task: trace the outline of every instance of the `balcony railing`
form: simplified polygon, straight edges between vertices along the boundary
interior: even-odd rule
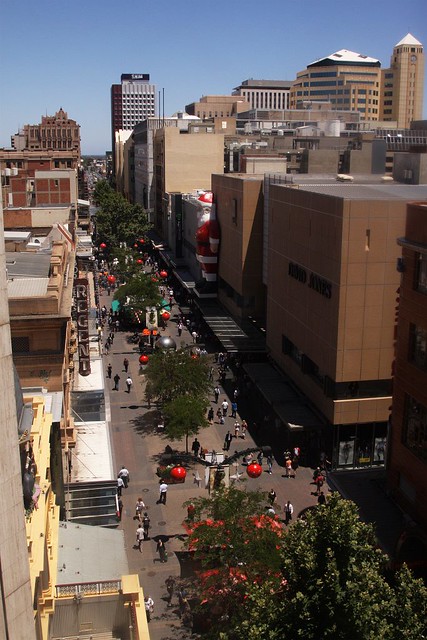
[[[109,581],[78,583],[60,585],[56,585],[55,589],[56,593],[56,598],[69,598],[73,597],[80,598],[90,595],[98,595],[116,593],[120,592],[122,588],[121,580],[113,580]]]

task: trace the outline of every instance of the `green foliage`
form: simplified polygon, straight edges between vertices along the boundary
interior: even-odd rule
[[[167,436],[173,440],[181,440],[185,435],[186,449],[188,453],[188,437],[192,434],[197,434],[200,428],[208,426],[205,415],[208,403],[208,396],[211,386],[209,379],[209,366],[206,358],[194,358],[188,350],[180,350],[176,351],[157,351],[151,356],[146,371],[146,399],[156,400],[163,405],[163,411],[165,418],[165,431]]]
[[[144,236],[151,227],[148,221],[147,215],[142,206],[138,204],[132,205],[120,194],[114,191],[106,181],[98,181],[94,191],[94,202],[99,208],[96,217],[96,223],[98,240],[107,244],[106,253],[109,253],[120,245],[120,242],[124,242],[128,245],[132,245],[137,239]]]
[[[146,306],[159,306],[162,299],[159,292],[158,283],[154,282],[150,275],[141,272],[136,275],[131,276],[129,281],[117,289],[114,298],[120,302],[122,306],[126,306],[126,302],[129,298],[128,306],[141,311],[145,313]]]
[[[209,367],[207,359],[202,357],[194,359],[189,351],[183,350],[175,351],[156,351],[151,357],[145,373],[147,382],[146,391],[147,395],[162,404],[166,404],[180,396],[199,397],[203,399],[207,398],[211,385],[209,378]]]
[[[186,439],[186,450],[188,453],[188,436],[197,434],[200,428],[208,426],[206,415],[207,406],[208,402],[206,397],[187,395],[178,395],[163,406],[163,412],[165,419],[166,436],[172,440],[181,440],[184,435]]]
[[[212,630],[208,637],[216,638],[220,637],[220,630],[224,629],[223,620],[232,621],[233,625],[242,624],[246,617],[246,607],[245,602],[254,585],[257,585],[257,598],[254,602],[254,607],[259,602],[264,583],[268,584],[265,596],[265,602],[270,602],[273,595],[281,590],[280,559],[280,543],[283,532],[282,526],[277,520],[266,515],[267,496],[265,492],[257,491],[244,491],[234,487],[226,488],[222,487],[208,498],[201,497],[190,501],[194,506],[194,523],[190,524],[189,535],[186,545],[201,560],[204,571],[199,575],[201,599],[208,602]],[[226,629],[230,630],[230,625],[226,624]],[[228,638],[228,630],[223,637]]]
[[[356,505],[333,494],[326,505],[312,510],[305,521],[297,521],[290,527],[280,543],[281,570],[279,579],[277,573],[265,571],[262,582],[252,580],[246,583],[244,597],[239,606],[227,610],[227,624],[225,630],[222,622],[213,618],[211,638],[219,637],[220,627],[223,640],[238,640],[249,635],[260,640],[316,640],[320,639],[347,640],[397,640],[401,638],[416,640],[426,637],[427,603],[427,590],[421,581],[415,579],[405,567],[390,580],[386,571],[387,558],[376,546],[372,527],[360,521]],[[216,607],[212,600],[211,609]]]

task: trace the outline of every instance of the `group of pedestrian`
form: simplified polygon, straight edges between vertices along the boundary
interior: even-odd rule
[[[131,389],[133,385],[133,381],[128,370],[129,366],[129,362],[126,357],[123,362],[124,371],[127,373],[126,382],[127,393],[130,393]],[[113,391],[119,391],[119,387],[121,376],[117,372],[113,378],[114,384]],[[107,376],[110,380],[112,377],[112,370],[113,370],[111,362],[107,365]]]

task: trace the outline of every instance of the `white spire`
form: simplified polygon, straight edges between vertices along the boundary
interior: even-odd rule
[[[408,33],[405,37],[400,40],[395,46],[396,47],[403,45],[411,45],[422,46],[422,43],[417,40],[412,34]]]

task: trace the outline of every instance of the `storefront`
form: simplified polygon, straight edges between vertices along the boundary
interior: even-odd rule
[[[351,469],[381,467],[385,465],[386,459],[386,449],[388,433],[388,422],[379,422],[377,423],[341,425],[335,425],[334,432],[333,454],[332,465],[334,469]]]

